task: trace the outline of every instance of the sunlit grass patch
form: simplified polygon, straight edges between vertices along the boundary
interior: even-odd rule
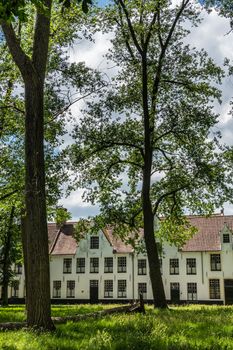
[[[147,311],[146,315],[138,314],[122,314],[107,316],[96,319],[89,319],[78,322],[69,322],[66,324],[59,325],[54,333],[39,334],[30,331],[0,332],[0,349],[15,350],[70,350],[74,349],[89,350],[122,350],[126,349],[135,350],[176,350],[181,349],[194,350],[198,349],[203,350],[233,350],[233,307],[215,306],[188,305],[179,307],[172,307],[168,310],[154,310],[151,306],[147,307]],[[62,305],[64,306],[53,306],[53,315],[60,316],[82,313],[99,311],[106,307],[111,307],[111,305]],[[15,312],[19,315],[24,315],[23,307],[16,307]],[[9,308],[8,315],[11,315],[14,307]],[[7,312],[4,317],[6,318]]]

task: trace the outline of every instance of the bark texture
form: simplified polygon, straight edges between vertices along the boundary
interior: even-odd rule
[[[144,237],[148,259],[151,282],[154,302],[155,307],[163,308],[167,307],[167,305],[160,268],[158,252],[154,232],[154,216],[151,201],[150,191],[151,185],[151,173],[152,165],[153,147],[152,143],[154,130],[154,119],[150,116],[148,104],[148,89],[147,56],[146,49],[142,55],[142,91],[143,107],[144,119],[143,117],[144,125],[144,165],[143,174],[142,197],[143,207],[144,229]]]

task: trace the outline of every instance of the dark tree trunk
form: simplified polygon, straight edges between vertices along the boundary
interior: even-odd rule
[[[12,245],[12,240],[13,236],[12,232],[12,228],[14,216],[15,208],[16,207],[12,206],[10,214],[9,223],[8,228],[5,235],[3,251],[2,268],[2,296],[1,294],[2,300],[2,305],[7,307],[8,303],[8,288],[10,280],[10,275],[9,275],[11,267],[11,261],[10,252]]]
[[[143,206],[144,228],[144,237],[148,259],[150,275],[150,277],[152,288],[154,302],[154,306],[161,308],[166,308],[167,306],[162,278],[160,268],[158,249],[156,243],[154,232],[154,218],[152,210],[151,203],[149,195],[150,191],[150,172],[146,166],[144,170],[143,183],[143,194],[142,192],[143,200]]]
[[[27,279],[28,281],[27,272],[27,248],[26,229],[25,214],[25,210],[24,208],[21,212],[21,237],[23,252],[23,260],[25,279],[25,289],[24,293],[25,301],[25,314],[27,311],[27,297],[26,297],[28,293],[27,292]]]
[[[148,88],[147,65],[147,56],[145,51],[142,55],[142,94],[143,104],[144,120],[143,118],[144,126],[144,162],[143,177],[142,194],[144,226],[144,237],[148,259],[149,265],[150,277],[152,288],[154,303],[155,307],[163,308],[167,307],[167,305],[160,268],[158,252],[154,232],[154,217],[150,198],[151,178],[152,158],[153,152],[152,141],[153,143],[152,137],[154,130],[154,118],[150,118],[150,115],[148,105]]]
[[[25,153],[26,175],[25,183],[26,197],[26,214],[25,218],[26,232],[24,254],[26,259],[27,293],[27,320],[28,326],[46,329],[53,329],[53,324],[51,318],[49,265],[48,242],[45,190],[45,179],[44,150],[43,141],[44,143],[43,100],[44,93],[43,88],[43,84],[37,76],[25,82],[25,107],[26,111],[25,122]]]
[[[25,205],[26,209],[25,220],[25,235],[23,238],[27,283],[26,282],[27,300],[27,322],[29,327],[38,328],[51,331],[54,327],[51,317],[50,292],[48,242],[45,189],[44,142],[44,84],[48,54],[48,49],[50,33],[51,5],[53,0],[42,0],[43,4],[47,9],[46,14],[37,7],[32,53],[32,58],[26,55],[15,33],[13,26],[5,21],[0,22],[9,48],[13,58],[20,71],[24,81],[25,87],[25,171],[26,175],[25,182]]]

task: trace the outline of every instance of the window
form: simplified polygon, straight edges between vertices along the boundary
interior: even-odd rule
[[[143,299],[147,299],[147,284],[145,283],[138,283],[138,298],[140,298],[140,294],[142,294],[143,298]]]
[[[99,237],[97,236],[91,236],[90,239],[90,249],[99,249]]]
[[[170,259],[170,275],[175,275],[179,274],[179,260],[177,259]]]
[[[113,271],[113,258],[111,257],[106,257],[104,260],[104,272],[107,273],[112,273]]]
[[[90,258],[90,273],[98,273],[99,271],[99,258]]]
[[[79,273],[85,273],[85,258],[77,258],[76,272]]]
[[[75,296],[75,281],[71,280],[73,281],[69,280],[71,281],[67,281],[67,298],[74,298]]]
[[[219,279],[210,279],[209,281],[209,285],[210,299],[220,299],[220,284]]]
[[[188,275],[192,275],[196,274],[196,259],[194,258],[187,258],[186,261],[186,271]]]
[[[63,273],[71,273],[72,271],[72,259],[70,258],[65,258],[63,262]]]
[[[112,298],[113,296],[113,280],[105,280],[104,283],[104,297],[107,298]]]
[[[11,294],[12,298],[18,298],[19,296],[19,281],[17,280],[13,281],[12,280],[11,289]]]
[[[94,288],[98,288],[99,282],[98,284],[98,280],[90,280],[90,287]]]
[[[187,286],[187,300],[197,300],[197,283],[188,283]]]
[[[221,271],[221,259],[220,254],[211,254],[210,257],[211,271]]]
[[[118,298],[126,298],[126,280],[118,280]]]
[[[126,272],[126,257],[118,257],[118,272]]]
[[[163,274],[162,262],[162,258],[159,258],[159,262],[161,275]]]
[[[53,298],[61,298],[61,281],[53,281]]]
[[[147,271],[146,270],[146,259],[138,259],[138,275],[146,275]]]
[[[16,264],[15,267],[14,272],[17,274],[22,274],[22,264],[18,263],[20,264]]]
[[[230,243],[230,235],[228,234],[223,234],[223,243]]]

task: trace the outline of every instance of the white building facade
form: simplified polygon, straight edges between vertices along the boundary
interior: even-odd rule
[[[50,245],[50,263],[51,297],[52,301],[57,303],[68,302],[82,303],[87,302],[95,303],[100,302],[120,302],[138,299],[141,291],[145,301],[152,302],[152,293],[147,255],[135,252],[132,246],[124,244],[119,238],[114,237],[110,229],[103,230],[97,235],[87,235],[78,242],[73,238],[74,223],[66,223],[62,228],[58,229],[55,224],[48,224]],[[161,258],[161,269],[167,301],[174,303],[204,303],[233,304],[233,244],[232,240],[233,216],[215,215],[209,218],[194,216],[189,217],[191,224],[197,228],[197,234],[180,249],[167,243],[163,244]],[[11,288],[11,296],[14,301],[23,300],[25,292],[23,267],[17,266],[15,281]]]

